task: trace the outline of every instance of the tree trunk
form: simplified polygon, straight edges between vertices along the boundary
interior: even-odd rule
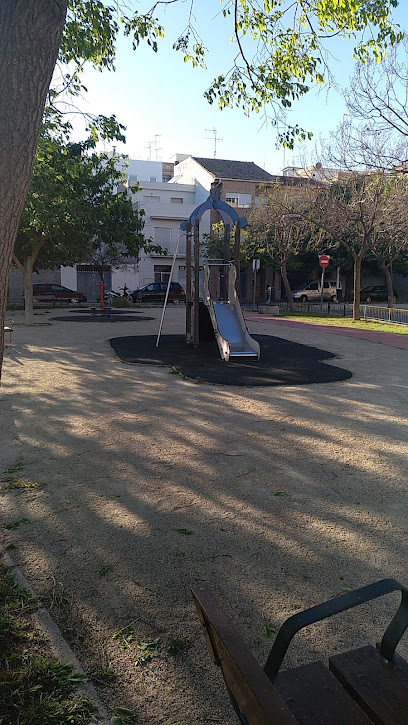
[[[377,257],[380,267],[384,273],[386,282],[388,303],[388,308],[392,309],[394,305],[394,297],[393,282],[390,264],[386,264],[385,260],[381,258]]]
[[[7,300],[8,282],[13,248],[21,214],[30,182],[38,137],[47,93],[56,61],[66,16],[67,0],[0,0],[0,93],[1,103],[0,126],[0,376],[4,347],[4,324]]]
[[[280,264],[281,275],[283,280],[286,293],[291,311],[296,311],[295,305],[291,289],[287,275],[286,260]]]
[[[33,312],[33,281],[32,277],[33,273],[33,265],[34,261],[31,257],[26,259],[24,265],[24,290],[25,298],[24,302],[25,308],[25,325],[34,325]]]
[[[361,279],[361,268],[363,256],[360,254],[356,254],[354,257],[354,289],[353,312],[353,320],[356,321],[360,320],[360,301]]]

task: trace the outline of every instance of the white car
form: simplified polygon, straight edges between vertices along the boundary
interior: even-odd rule
[[[311,301],[320,301],[321,297],[321,283],[318,279],[307,284],[301,289],[293,291],[293,300],[305,303]],[[324,280],[323,287],[323,301],[335,301],[337,298],[336,286],[334,282],[328,280]]]

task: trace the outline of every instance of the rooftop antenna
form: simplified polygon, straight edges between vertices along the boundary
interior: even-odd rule
[[[149,156],[148,160],[151,161],[152,146],[154,143],[153,141],[149,141],[147,144],[147,147],[149,151]]]
[[[213,134],[214,140],[214,159],[216,158],[216,154],[217,140],[219,141],[223,141],[223,139],[217,137],[217,130],[214,126],[212,129],[206,129],[206,132],[209,132]],[[209,138],[211,137],[207,137],[205,138]]]
[[[158,161],[158,152],[162,150],[162,147],[158,147],[158,139],[160,138],[161,134],[155,134],[154,147],[155,145],[155,160]]]

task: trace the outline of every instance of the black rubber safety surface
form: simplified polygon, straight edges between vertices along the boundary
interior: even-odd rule
[[[103,315],[92,315],[88,313],[86,316],[85,314],[77,315],[79,314],[53,317],[49,320],[73,322],[90,322],[113,323],[134,321],[135,322],[152,320],[154,318],[146,316],[140,316],[142,315],[134,316],[138,313],[126,314],[119,314],[115,313],[110,317]]]
[[[236,358],[226,362],[221,359],[216,341],[202,341],[198,350],[186,344],[185,335],[165,335],[161,337],[159,347],[156,348],[156,336],[132,336],[112,338],[109,342],[122,362],[167,366],[183,376],[197,381],[221,385],[252,386],[302,385],[314,383],[325,383],[349,379],[353,374],[349,371],[338,367],[325,364],[324,361],[337,357],[333,353],[268,335],[252,335],[261,345],[261,359]]]
[[[112,315],[135,314],[140,314],[143,312],[139,309],[135,309],[131,307],[126,307],[121,309],[119,308],[111,308],[110,312]],[[99,315],[101,314],[101,308],[96,305],[92,308],[87,308],[75,309],[75,313]],[[93,312],[94,309],[97,312]]]

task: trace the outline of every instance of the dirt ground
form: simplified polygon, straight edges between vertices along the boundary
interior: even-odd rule
[[[194,383],[163,368],[121,363],[110,346],[109,337],[156,333],[161,311],[149,310],[152,320],[116,323],[46,321],[59,313],[37,313],[35,328],[24,327],[22,313],[15,313],[13,346],[6,350],[0,399],[0,476],[14,468],[23,479],[41,484],[34,489],[1,490],[1,524],[28,519],[12,530],[1,529],[3,544],[16,543],[12,556],[56,619],[87,673],[92,673],[106,706],[121,705],[138,712],[141,725],[187,725],[236,722],[218,672],[207,652],[188,588],[194,582],[207,581],[260,662],[264,663],[274,638],[266,635],[293,613],[349,589],[392,575],[407,585],[408,351],[369,341],[255,321],[248,323],[251,332],[276,336],[337,353],[329,363],[350,370],[354,377],[341,382],[283,387],[225,387]],[[399,598],[395,595],[310,628],[293,642],[284,665],[293,665],[378,640]],[[166,314],[164,334],[183,333],[185,309],[177,305]],[[138,664],[139,643],[157,641],[150,661]],[[408,647],[402,642],[401,653],[407,655]],[[118,675],[112,682],[106,670]]]

